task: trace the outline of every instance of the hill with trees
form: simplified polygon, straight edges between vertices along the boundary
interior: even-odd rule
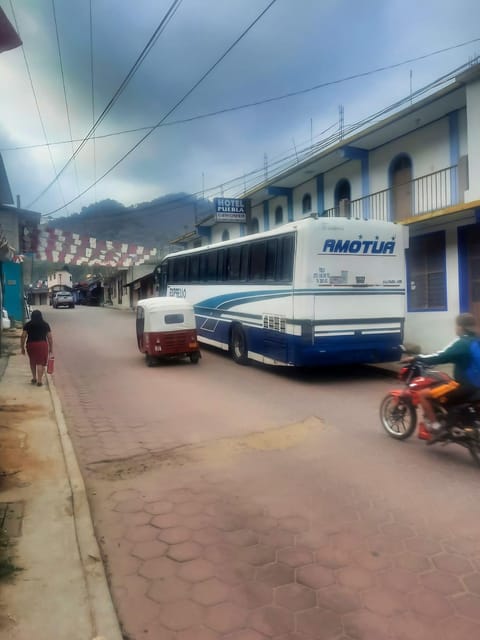
[[[160,197],[149,202],[145,202],[127,207],[116,200],[108,199],[85,207],[78,213],[49,220],[47,226],[64,230],[95,238],[137,244],[160,249],[183,233],[194,228],[195,222],[213,212],[213,204],[207,200],[200,199],[195,196],[183,193],[177,193]]]

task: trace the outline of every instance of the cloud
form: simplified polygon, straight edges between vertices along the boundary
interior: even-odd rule
[[[347,0],[278,1],[204,82],[168,119],[173,120],[290,92],[432,51],[476,36],[480,7],[475,0],[425,0],[421,4],[412,0],[365,0],[360,3]],[[415,89],[466,60],[476,49],[471,46],[401,68],[281,101],[193,122],[159,129],[109,175],[69,209],[75,211],[97,199],[110,197],[131,205],[172,191],[199,192],[204,174],[207,189],[262,166],[265,152],[270,160],[308,143],[312,125],[314,134],[338,121],[338,104],[344,104],[346,123],[353,122],[408,93],[411,67]],[[98,130],[98,134],[152,124],[160,120],[267,5],[267,0],[185,0],[125,92]],[[170,0],[120,3],[116,0],[100,0],[94,3],[95,116],[105,107],[170,4]],[[14,5],[49,141],[69,139],[51,4],[28,0]],[[73,135],[82,137],[92,125],[89,16],[87,3],[55,0]],[[8,89],[0,105],[0,148],[45,142],[20,49],[0,55],[0,73]],[[23,204],[37,196],[52,178],[53,172],[47,149],[3,153],[13,192],[21,193]],[[102,175],[143,136],[140,132],[96,141],[96,176]],[[94,180],[93,143],[89,142],[78,158],[76,165],[80,190],[89,186]],[[59,180],[67,201],[79,193],[73,164]],[[46,212],[64,204],[58,188],[53,186],[36,205]],[[56,167],[60,168],[72,154],[70,145],[51,147]]]

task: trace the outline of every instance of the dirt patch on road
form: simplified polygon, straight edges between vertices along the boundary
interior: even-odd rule
[[[182,466],[189,463],[202,462],[221,465],[229,462],[233,457],[249,451],[261,452],[290,449],[300,445],[315,431],[326,428],[325,422],[313,415],[302,422],[252,433],[239,437],[223,438],[198,444],[185,445],[128,458],[96,461],[87,465],[87,469],[106,480],[118,480],[142,474],[154,468],[162,467],[166,468]]]
[[[28,433],[23,425],[30,420],[37,418],[41,415],[41,408],[36,406],[4,404],[0,406],[0,490],[17,484],[31,481],[33,476],[46,465],[35,458],[29,447]]]

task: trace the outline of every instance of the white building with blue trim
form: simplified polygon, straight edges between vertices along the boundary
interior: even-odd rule
[[[480,326],[480,63],[468,65],[422,97],[367,126],[361,127],[323,148],[313,147],[292,165],[242,194],[250,204],[246,224],[218,222],[213,214],[196,224],[197,228],[172,242],[185,248],[210,244],[250,233],[267,230],[317,212],[321,216],[344,216],[368,220],[392,220],[409,228],[411,245],[407,253],[407,304],[405,340],[419,344],[424,352],[436,349],[453,338],[453,321],[458,313],[470,311],[477,317]]]

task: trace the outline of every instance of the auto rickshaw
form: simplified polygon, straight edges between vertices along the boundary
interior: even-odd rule
[[[140,352],[144,353],[147,366],[153,366],[162,359],[188,357],[192,363],[197,364],[201,356],[197,339],[194,311],[193,306],[182,299],[171,297],[157,297],[138,301],[136,312],[136,325],[137,341]]]

